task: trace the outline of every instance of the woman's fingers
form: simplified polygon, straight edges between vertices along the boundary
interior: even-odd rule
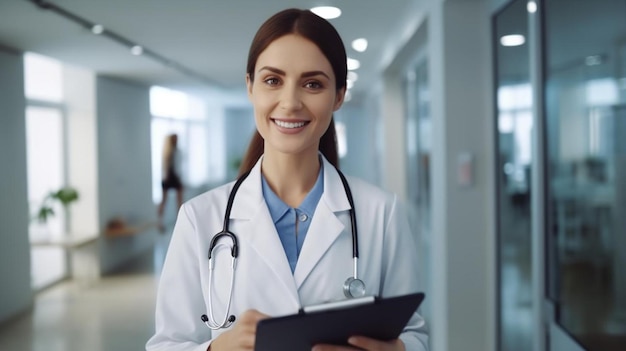
[[[230,330],[223,333],[214,340],[210,349],[215,351],[228,350],[253,350],[254,348],[256,333],[256,327],[258,322],[263,319],[268,318],[268,316],[256,310],[247,310],[239,316]]]

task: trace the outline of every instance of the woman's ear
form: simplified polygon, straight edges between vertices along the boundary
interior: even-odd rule
[[[253,83],[251,78],[250,75],[251,74],[246,74],[246,80],[247,94],[249,99],[253,98],[252,97],[252,87]]]
[[[335,101],[333,108],[333,111],[337,111],[342,105],[343,104],[346,90],[346,88],[344,87],[338,90],[337,89],[337,93]]]

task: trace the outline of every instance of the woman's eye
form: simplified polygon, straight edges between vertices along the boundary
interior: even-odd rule
[[[310,81],[312,82],[307,82],[305,85],[306,88],[313,89],[319,89],[323,87],[322,84],[316,81]]]
[[[265,83],[272,86],[277,85],[279,82],[280,81],[276,78],[268,78],[264,80]]]

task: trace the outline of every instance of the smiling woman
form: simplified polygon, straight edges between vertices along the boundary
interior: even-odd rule
[[[257,131],[241,166],[239,179],[194,198],[182,206],[160,279],[156,318],[157,331],[147,344],[147,350],[251,350],[255,348],[256,326],[261,319],[295,314],[304,306],[364,296],[392,297],[418,292],[416,247],[404,209],[395,196],[353,177],[345,177],[338,168],[337,143],[333,115],[342,105],[346,89],[347,63],[345,48],[335,28],[327,21],[307,10],[289,9],[278,13],[266,21],[257,32],[249,51],[246,80],[248,96],[253,106]],[[346,345],[365,350],[390,350],[424,351],[428,349],[425,322],[416,310],[398,338],[384,341],[371,338],[367,335],[352,337],[337,345],[314,345],[314,350],[346,350]]]

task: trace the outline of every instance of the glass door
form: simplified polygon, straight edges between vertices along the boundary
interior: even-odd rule
[[[496,161],[497,210],[498,308],[498,349],[505,351],[532,350],[532,321],[531,256],[531,181],[530,177],[531,155],[531,143],[533,126],[532,105],[532,91],[529,72],[530,62],[528,43],[528,14],[525,0],[515,0],[495,15],[493,24],[495,64],[497,146]]]
[[[613,351],[626,349],[626,57],[626,0],[544,0],[545,26],[545,101],[547,162],[546,166],[547,250],[547,296],[552,307],[550,337],[552,351],[568,350]]]
[[[426,59],[417,59],[415,64],[407,72],[404,82],[405,89],[406,117],[407,183],[407,203],[411,226],[417,233],[419,254],[422,262],[419,273],[423,290],[428,294],[430,290],[430,277],[429,270],[430,264],[431,212],[430,160],[431,150],[431,138],[430,91],[427,72],[429,67]],[[428,302],[421,307],[421,312],[426,318],[430,317],[431,306]]]

